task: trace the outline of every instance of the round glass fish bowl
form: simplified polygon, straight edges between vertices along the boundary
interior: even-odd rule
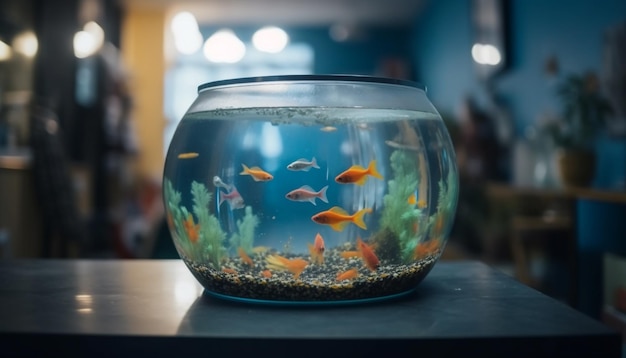
[[[427,97],[423,86],[413,82],[367,76],[299,75],[235,79],[204,84],[198,88],[198,96],[179,123],[168,150],[164,169],[163,190],[167,221],[178,253],[207,294],[236,301],[276,304],[345,304],[385,300],[402,296],[414,291],[436,263],[444,248],[454,219],[459,191],[455,153],[443,120]]]

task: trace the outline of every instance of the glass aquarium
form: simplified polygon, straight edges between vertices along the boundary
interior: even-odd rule
[[[444,248],[454,219],[458,196],[458,176],[454,150],[443,120],[427,97],[423,85],[409,81],[365,76],[304,75],[245,78],[208,83],[198,87],[198,96],[179,123],[168,149],[163,176],[163,194],[167,220],[178,254],[209,295],[237,301],[284,304],[334,304],[368,302],[399,297],[414,291],[436,263]]]

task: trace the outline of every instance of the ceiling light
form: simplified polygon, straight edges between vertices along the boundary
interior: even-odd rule
[[[173,17],[170,25],[173,35],[175,48],[182,54],[189,55],[196,53],[202,46],[203,38],[198,26],[197,21],[193,14],[186,12],[179,12]]]
[[[38,50],[38,43],[37,38],[32,31],[26,31],[16,36],[13,41],[13,47],[15,51],[20,53],[27,57],[31,58],[35,56]]]
[[[170,27],[172,31],[175,35],[183,35],[190,32],[198,31],[198,27],[197,20],[192,13],[183,11],[176,14],[172,19]]]
[[[260,51],[264,52],[273,53],[279,53],[285,48],[289,41],[289,38],[286,32],[280,28],[272,26],[268,26],[260,29],[255,32],[252,38],[253,45]]]
[[[501,61],[501,55],[499,50],[495,46],[488,44],[483,44],[477,43],[472,46],[471,54],[474,61],[480,64],[493,66],[498,65]]]
[[[5,43],[1,41],[0,42],[0,61],[5,61],[11,58],[11,48]]]
[[[85,58],[95,53],[95,47],[96,41],[93,35],[86,31],[78,31],[74,36],[73,41],[74,53],[77,58]]]
[[[235,63],[240,61],[244,57],[246,50],[245,45],[235,34],[232,30],[224,29],[218,31],[208,38],[204,44],[203,51],[204,54],[207,59],[212,62],[223,63]]]

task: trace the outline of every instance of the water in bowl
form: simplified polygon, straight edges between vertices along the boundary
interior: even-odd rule
[[[182,119],[172,140],[166,159],[163,184],[167,219],[178,253],[195,276],[211,294],[236,300],[287,303],[333,303],[381,300],[411,292],[426,275],[440,256],[454,217],[458,193],[458,182],[453,148],[444,124],[438,115],[424,112],[359,108],[258,108],[210,111],[188,114]]]

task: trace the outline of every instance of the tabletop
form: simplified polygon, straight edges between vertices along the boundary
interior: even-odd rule
[[[205,295],[202,288],[180,260],[3,260],[0,266],[0,355],[17,356],[178,356],[189,354],[259,357],[384,356],[390,352],[421,357],[463,355],[526,357],[544,354],[567,356],[619,357],[621,349],[620,337],[618,333],[562,303],[520,284],[510,277],[482,263],[474,261],[438,262],[414,293],[400,300],[359,305],[322,307],[297,307],[265,306],[222,301]]]

